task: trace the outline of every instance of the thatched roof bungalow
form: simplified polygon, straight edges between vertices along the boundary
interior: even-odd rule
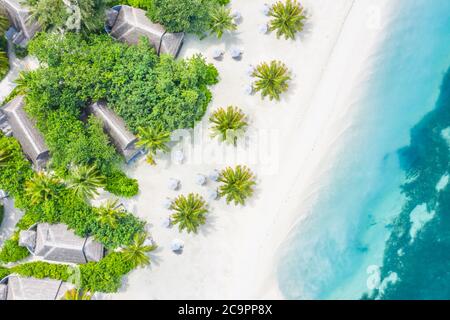
[[[141,149],[136,147],[137,137],[132,134],[128,129],[124,121],[112,110],[107,106],[106,102],[100,101],[89,105],[87,109],[88,113],[93,114],[94,116],[102,121],[104,130],[108,134],[119,153],[124,156],[126,162],[129,162],[141,153]]]
[[[28,41],[32,39],[35,34],[40,30],[40,26],[35,20],[31,18],[30,10],[25,6],[25,1],[21,0],[0,0],[0,6],[5,9],[7,13],[12,26],[6,33],[7,38],[15,44],[24,47],[27,45]]]
[[[24,109],[25,105],[25,101],[24,96],[17,96],[17,97],[5,105],[2,109],[12,130],[13,135],[19,142],[22,147],[23,151],[33,163],[37,169],[39,169],[45,166],[49,159],[49,150],[46,145],[42,136],[35,126],[33,121],[28,116]]]
[[[69,230],[65,224],[56,224],[40,223],[25,231],[20,231],[19,241],[19,245],[27,248],[32,254],[45,260],[61,262],[82,264],[93,261],[100,261],[104,255],[104,248],[102,244],[95,241],[93,237],[87,237],[83,238],[76,235],[73,231]]]
[[[0,300],[58,300],[62,298],[67,291],[71,290],[74,286],[68,283],[59,280],[45,279],[40,279],[16,276],[15,274],[7,277],[0,282]]]
[[[147,17],[145,11],[140,9],[131,7],[126,5],[112,7],[108,14],[108,23],[107,30],[111,36],[118,40],[131,44],[137,44],[141,37],[146,37],[154,47],[156,50],[157,54],[167,53],[175,57],[177,56],[182,46],[184,38],[184,33],[170,33],[166,31],[162,25],[151,22]]]

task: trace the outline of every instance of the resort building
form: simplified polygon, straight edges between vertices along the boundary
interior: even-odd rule
[[[21,231],[19,237],[19,245],[26,248],[35,256],[40,257],[44,260],[71,263],[82,264],[93,261],[96,262],[102,259],[105,251],[103,245],[97,242],[91,237],[87,237],[83,238],[76,235],[73,231],[69,230],[65,224],[56,224],[40,223],[25,231]]]
[[[25,1],[21,0],[0,0],[0,6],[6,10],[8,16],[11,23],[11,27],[6,33],[6,38],[18,46],[25,47],[27,44],[40,29],[39,25],[36,21],[32,19],[29,9],[25,6]]]
[[[60,300],[66,292],[74,288],[74,286],[68,283],[59,280],[30,278],[11,275],[0,281],[0,300]]]
[[[138,155],[142,153],[142,149],[136,147],[137,137],[132,134],[127,128],[125,123],[115,112],[108,108],[106,102],[100,101],[88,106],[87,111],[102,121],[104,130],[109,136],[119,153],[124,156],[127,163],[134,159]]]
[[[6,119],[11,129],[13,135],[19,142],[26,156],[32,161],[37,170],[44,168],[49,159],[49,150],[46,145],[42,136],[35,126],[33,121],[29,118],[24,109],[25,103],[24,96],[17,96],[17,97],[5,105],[2,109],[6,117]]]
[[[131,7],[126,5],[112,7],[108,14],[107,30],[111,36],[118,40],[131,44],[137,44],[142,36],[143,37],[147,38],[156,50],[157,54],[170,54],[175,57],[177,56],[182,46],[184,38],[184,33],[168,33],[162,25],[151,22],[147,17],[145,11],[140,9]]]

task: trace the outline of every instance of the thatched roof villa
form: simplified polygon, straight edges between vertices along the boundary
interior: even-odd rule
[[[36,21],[31,18],[30,10],[26,7],[23,0],[0,0],[0,6],[5,9],[8,15],[10,21],[12,25],[10,29],[6,33],[6,37],[15,44],[24,47],[27,45],[28,41],[32,39],[35,34],[40,30],[40,26]]]
[[[40,279],[16,276],[17,275],[11,275],[0,281],[0,300],[58,300],[62,298],[67,291],[71,290],[74,286],[68,283],[59,280],[45,279]]]
[[[32,254],[45,260],[70,263],[82,264],[93,261],[96,262],[101,260],[104,255],[104,248],[102,244],[95,241],[93,237],[87,237],[83,238],[76,235],[73,231],[69,230],[65,224],[56,224],[40,223],[25,231],[21,231],[19,238],[19,245],[27,248]]]
[[[18,96],[5,105],[2,109],[11,128],[13,135],[19,142],[24,152],[33,163],[37,169],[44,168],[49,159],[49,150],[46,145],[42,136],[35,126],[33,121],[29,118],[24,109],[25,105],[25,101],[24,96]]]
[[[184,38],[184,33],[170,33],[166,31],[162,25],[151,22],[147,17],[145,11],[125,5],[113,7],[108,13],[108,17],[107,30],[111,36],[118,40],[131,44],[137,44],[141,36],[142,37],[146,37],[154,47],[156,50],[157,54],[167,53],[175,57],[177,56],[182,46]]]
[[[127,163],[134,159],[138,155],[140,154],[142,149],[136,147],[137,137],[132,134],[128,129],[124,121],[112,110],[107,106],[106,102],[100,101],[90,104],[87,109],[88,113],[93,114],[94,116],[102,121],[104,130],[108,134],[119,153],[123,155]]]

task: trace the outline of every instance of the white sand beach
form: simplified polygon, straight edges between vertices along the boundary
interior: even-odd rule
[[[176,164],[165,158],[157,159],[158,165],[154,168],[141,159],[126,170],[139,181],[141,193],[135,200],[126,202],[127,207],[150,224],[150,232],[160,248],[152,255],[153,261],[151,266],[135,270],[126,279],[120,292],[106,297],[116,299],[239,299],[282,298],[276,278],[277,249],[287,238],[292,227],[306,215],[328,173],[334,155],[344,141],[343,137],[352,127],[352,117],[367,76],[371,72],[370,59],[385,33],[385,19],[395,1],[381,0],[302,0],[310,16],[307,25],[296,41],[277,39],[274,34],[260,34],[258,29],[269,20],[262,12],[264,0],[232,0],[232,8],[242,14],[242,20],[236,33],[217,40],[212,37],[202,40],[189,36],[186,40],[180,56],[187,57],[200,52],[218,67],[221,80],[213,89],[213,100],[206,115],[216,108],[231,105],[239,106],[249,117],[251,134],[236,148],[231,146],[225,147],[209,137],[207,115],[197,127],[201,139],[196,139],[194,152],[184,145],[186,158],[184,164]],[[196,234],[179,233],[177,228],[164,228],[161,223],[170,213],[163,205],[165,198],[196,191],[206,197],[217,185],[209,179],[206,186],[196,186],[195,179],[197,173],[206,174],[232,164],[246,164],[256,173],[258,185],[255,195],[244,207],[225,204],[225,200],[209,201],[209,213],[207,224]],[[278,102],[261,99],[259,95],[247,95],[244,88],[252,82],[247,73],[248,66],[274,59],[283,61],[292,71],[293,78],[288,93]],[[184,241],[185,247],[182,254],[174,254],[169,247],[174,238]],[[170,191],[167,186],[169,178],[181,179],[181,188],[177,191]],[[241,61],[233,60],[228,51],[235,46],[244,51]],[[211,58],[214,48],[224,48],[225,54],[222,61],[216,61]]]

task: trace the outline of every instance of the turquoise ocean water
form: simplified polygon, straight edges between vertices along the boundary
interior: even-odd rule
[[[334,165],[332,177],[323,189],[311,214],[296,228],[283,246],[277,271],[280,289],[287,299],[358,299],[362,298],[389,299],[450,299],[450,142],[450,0],[398,0],[397,12],[389,25],[389,33],[376,56],[374,70],[364,97],[358,104],[358,115],[343,150]]]

